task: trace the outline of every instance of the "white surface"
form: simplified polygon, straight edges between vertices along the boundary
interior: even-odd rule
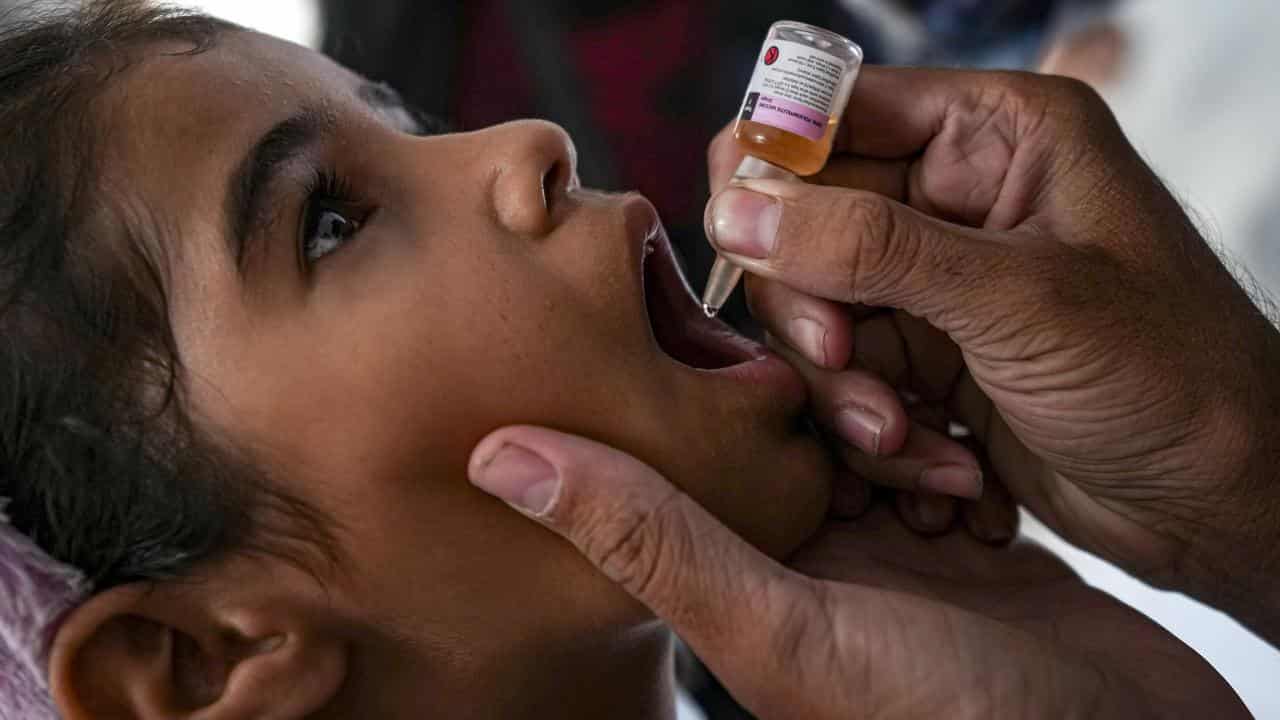
[[[320,20],[318,8],[314,0],[181,0],[182,5],[192,7],[256,30],[311,47],[317,47],[320,40]]]
[[[1280,143],[1276,136],[1280,114],[1280,89],[1273,72],[1280,67],[1280,2],[1266,0],[1132,0],[1118,14],[1118,22],[1132,40],[1132,63],[1118,82],[1102,91],[1136,146],[1177,193],[1201,216],[1204,231],[1231,250],[1274,295],[1280,290],[1280,242],[1272,235],[1280,231],[1280,214],[1275,211],[1280,170]]]

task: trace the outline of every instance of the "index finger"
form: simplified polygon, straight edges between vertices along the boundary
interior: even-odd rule
[[[909,159],[921,153],[945,128],[947,116],[955,112],[969,112],[980,106],[993,106],[1019,73],[1008,73],[865,65],[860,72],[841,120],[834,143],[835,155],[852,155],[881,160]],[[734,120],[730,122],[717,134],[708,147],[708,170],[713,194],[726,186],[745,153],[733,139]]]
[[[736,168],[745,154],[733,139],[733,130],[736,120],[727,124],[713,139],[709,145],[707,155],[708,171],[712,196],[726,186],[732,177]]]
[[[834,146],[835,152],[885,159],[907,158],[921,153],[945,128],[947,117],[954,112],[967,113],[980,106],[996,107],[999,103],[998,97],[1018,74],[987,71],[969,71],[945,69],[893,67],[867,65],[861,70],[840,123]]]

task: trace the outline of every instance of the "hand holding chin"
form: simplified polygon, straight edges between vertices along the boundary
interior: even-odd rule
[[[751,547],[643,462],[596,442],[546,429],[525,426],[500,429],[481,442],[472,455],[471,481],[570,541],[588,561],[672,626],[742,705],[760,718],[960,718],[1074,716],[1127,718],[1165,716],[1249,717],[1237,697],[1206,662],[1156,624],[1078,579],[1055,557],[1027,542],[997,548],[959,532],[929,539],[907,529],[885,507],[875,507],[855,522],[830,524],[785,567]]]

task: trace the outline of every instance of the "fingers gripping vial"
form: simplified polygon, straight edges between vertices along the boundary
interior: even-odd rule
[[[858,45],[839,35],[801,22],[781,21],[771,26],[763,45],[734,129],[733,139],[746,154],[730,183],[748,179],[793,179],[820,171],[832,150],[834,136],[862,62],[862,52]],[[741,278],[742,270],[721,256],[714,263],[703,296],[703,310],[709,317],[717,314]]]

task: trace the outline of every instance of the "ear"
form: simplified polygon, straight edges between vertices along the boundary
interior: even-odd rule
[[[54,639],[50,662],[50,683],[56,704],[64,720],[86,720],[90,718],[234,720],[265,717],[287,719],[308,717],[331,703],[347,679],[348,646],[298,606],[260,600],[256,606],[234,595],[229,599],[209,586],[166,583],[117,587],[96,595],[66,618]]]

